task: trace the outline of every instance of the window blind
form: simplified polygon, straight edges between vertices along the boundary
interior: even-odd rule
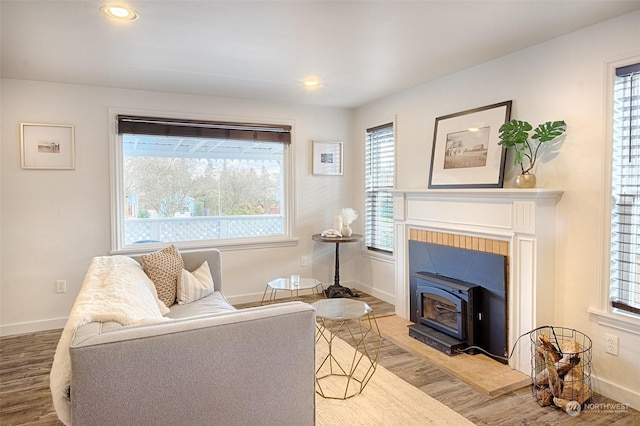
[[[614,92],[612,172],[611,250],[610,277],[611,303],[613,308],[640,315],[640,108],[640,63],[616,69]]]
[[[216,139],[267,142],[277,142],[291,144],[291,126],[247,123],[218,122],[210,121],[185,120],[166,118],[148,117],[124,115],[118,115],[118,134],[137,134],[161,136],[196,137]]]
[[[365,167],[365,242],[368,249],[393,253],[393,197],[389,190],[393,188],[395,183],[395,148],[393,123],[389,123],[371,128],[366,130]]]

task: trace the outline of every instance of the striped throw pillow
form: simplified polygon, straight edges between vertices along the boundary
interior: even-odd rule
[[[192,272],[183,269],[178,279],[177,288],[177,300],[178,304],[185,304],[193,302],[202,298],[210,294],[214,291],[214,283],[207,260],[198,268]]]

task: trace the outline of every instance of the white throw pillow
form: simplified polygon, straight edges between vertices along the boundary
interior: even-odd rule
[[[198,268],[192,272],[183,269],[178,278],[177,289],[177,300],[178,304],[185,304],[193,302],[202,298],[214,292],[214,285],[208,262],[206,261]]]

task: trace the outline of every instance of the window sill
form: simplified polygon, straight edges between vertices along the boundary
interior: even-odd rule
[[[627,315],[608,312],[593,308],[588,308],[588,312],[594,317],[599,325],[601,325],[619,330],[635,334],[640,335],[640,319],[631,315]]]
[[[395,264],[395,258],[392,253],[388,253],[372,250],[368,250],[365,246],[362,251],[363,255],[370,258],[375,260]]]
[[[250,250],[294,246],[298,245],[299,241],[298,237],[279,237],[275,238],[246,238],[234,240],[216,240],[183,242],[173,243],[179,250],[190,251],[206,248],[215,248],[221,251]],[[167,242],[165,243],[144,244],[144,247],[128,247],[111,251],[110,255],[134,255],[152,252],[163,248],[172,243]]]

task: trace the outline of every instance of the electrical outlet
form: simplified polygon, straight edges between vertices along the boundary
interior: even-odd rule
[[[66,280],[56,280],[56,293],[66,293]]]
[[[606,352],[610,354],[618,356],[619,352],[619,337],[614,335],[608,334],[606,334]]]

